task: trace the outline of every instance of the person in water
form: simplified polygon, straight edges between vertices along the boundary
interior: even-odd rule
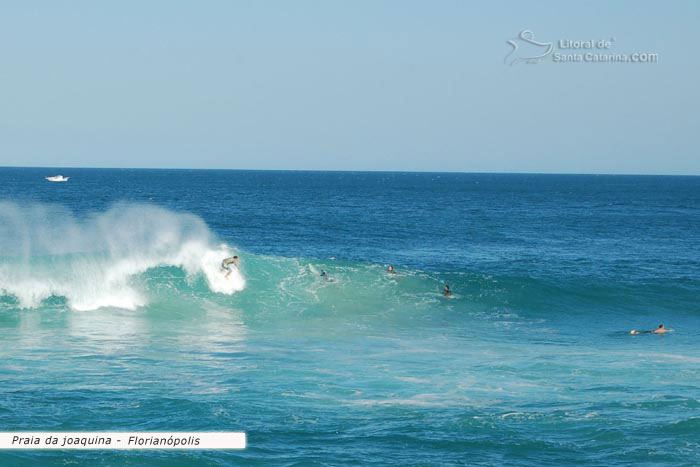
[[[389,265],[388,268],[388,273],[393,274],[395,274],[395,271],[393,265]]]
[[[452,296],[452,293],[450,289],[449,285],[445,285],[443,290],[443,294],[445,297]]]
[[[657,329],[646,331],[631,330],[629,334],[648,334],[652,333],[657,334],[663,334],[669,331],[667,328],[665,328],[664,324],[660,324]]]
[[[237,268],[239,268],[239,260],[238,256],[234,256],[232,257],[226,258],[222,261],[221,266],[222,270],[224,270],[228,271],[225,277],[228,278],[231,273],[233,272],[232,265],[236,267]]]
[[[329,282],[333,282],[333,278],[324,270],[326,269],[322,269],[321,274],[320,272],[320,277]]]

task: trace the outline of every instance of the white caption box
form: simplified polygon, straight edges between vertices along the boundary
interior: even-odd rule
[[[246,432],[241,432],[0,432],[0,449],[94,449],[99,450],[114,449],[244,449],[246,445]]]

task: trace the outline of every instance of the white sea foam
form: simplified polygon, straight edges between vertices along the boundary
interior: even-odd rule
[[[77,310],[89,310],[108,306],[132,309],[148,304],[148,298],[142,285],[136,280],[136,276],[152,268],[172,266],[182,268],[189,276],[202,275],[213,292],[231,294],[245,288],[245,279],[237,269],[227,279],[220,269],[221,260],[234,253],[227,245],[218,244],[204,222],[194,215],[176,212],[149,205],[119,204],[105,212],[78,219],[68,210],[59,206],[38,204],[26,205],[4,202],[0,204],[0,291],[15,296],[21,306],[27,308],[37,307],[44,300],[52,296],[65,297],[70,307]]]

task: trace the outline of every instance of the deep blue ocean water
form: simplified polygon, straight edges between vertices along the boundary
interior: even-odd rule
[[[0,465],[576,465],[699,465],[700,457],[700,177],[69,169],[0,169],[0,431],[247,431],[248,447],[245,451],[133,452],[105,451],[0,451]],[[240,255],[242,273],[224,281],[218,267],[223,255]],[[631,329],[653,329],[661,322],[674,331],[666,335],[629,335]],[[43,177],[60,173],[71,177],[68,183],[49,183]],[[446,299],[439,292],[448,283],[456,295]],[[392,263],[399,274],[385,272]]]

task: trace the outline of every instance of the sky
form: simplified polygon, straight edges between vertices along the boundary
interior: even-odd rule
[[[55,0],[0,1],[0,166],[268,169],[277,170],[361,170],[574,173],[700,174],[698,147],[700,1],[655,1],[527,2],[440,0],[199,1],[165,0],[103,2]],[[555,62],[554,55],[575,53],[610,54],[655,53],[657,61],[644,63]],[[560,41],[610,41],[607,49],[560,49]],[[519,35],[526,29],[534,42],[553,44],[545,58],[532,58],[548,48],[524,42]]]

